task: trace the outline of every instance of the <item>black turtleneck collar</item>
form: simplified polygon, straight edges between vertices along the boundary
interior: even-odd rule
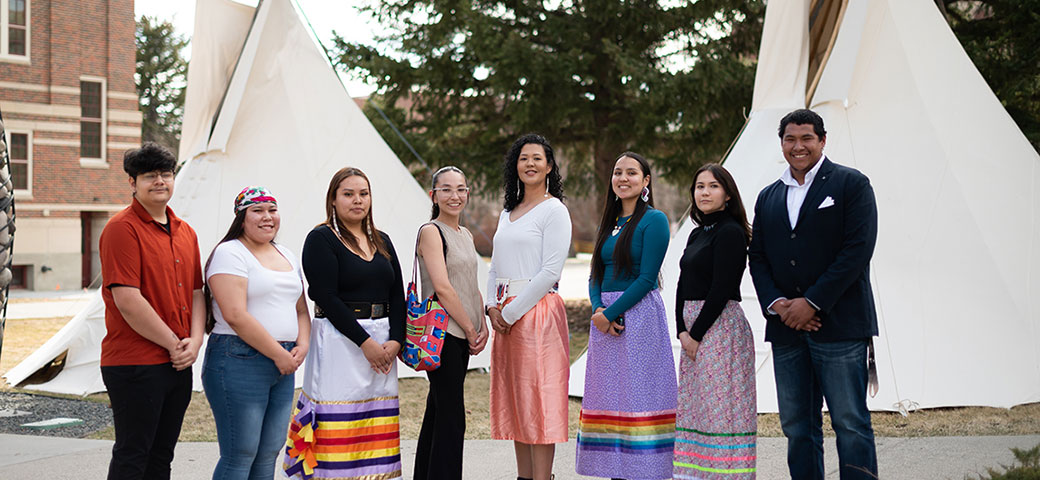
[[[720,210],[715,212],[702,216],[702,220],[701,226],[705,227],[705,230],[708,230],[721,220],[728,216],[728,212],[724,210]]]

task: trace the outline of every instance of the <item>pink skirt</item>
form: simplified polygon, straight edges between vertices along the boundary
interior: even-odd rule
[[[530,310],[513,325],[508,336],[492,332],[490,405],[491,436],[495,439],[512,440],[528,444],[550,444],[567,442],[568,420],[569,342],[565,304],[558,294],[552,293],[546,295]]]

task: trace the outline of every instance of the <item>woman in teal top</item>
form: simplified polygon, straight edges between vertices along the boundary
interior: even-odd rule
[[[585,387],[577,443],[576,470],[581,475],[628,479],[671,479],[677,392],[676,377],[665,307],[659,292],[657,281],[670,236],[668,219],[664,213],[653,208],[650,167],[643,156],[626,151],[616,161],[593,256],[589,287],[593,310],[586,363]]]

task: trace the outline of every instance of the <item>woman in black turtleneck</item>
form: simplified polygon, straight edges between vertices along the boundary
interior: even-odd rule
[[[755,356],[752,332],[740,305],[740,284],[746,264],[750,230],[745,211],[732,176],[719,164],[707,164],[697,171],[690,189],[692,202],[691,217],[698,225],[691,234],[680,261],[680,274],[676,292],[676,326],[683,353],[680,364],[679,393],[673,466],[676,478],[711,478],[742,479],[755,477],[757,414],[754,364]]]

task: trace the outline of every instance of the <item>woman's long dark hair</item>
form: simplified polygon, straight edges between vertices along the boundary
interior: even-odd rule
[[[751,227],[747,219],[747,215],[734,179],[726,169],[717,163],[708,163],[699,168],[694,175],[690,188],[691,207],[690,218],[699,225],[703,224],[704,214],[697,208],[696,193],[696,183],[699,175],[706,171],[710,172],[723,188],[725,192],[730,198],[724,208],[739,224],[744,230],[746,243],[750,243]]]
[[[530,133],[518,138],[512,145],[504,157],[503,172],[504,206],[505,211],[511,211],[524,200],[524,188],[517,171],[517,165],[522,148],[528,144],[537,144],[543,147],[547,161],[551,169],[548,175],[548,193],[562,201],[564,200],[563,185],[562,178],[559,167],[554,155],[554,151],[547,139],[541,135]]]
[[[344,223],[340,221],[335,211],[334,204],[340,182],[352,176],[361,176],[369,186],[370,196],[372,195],[371,183],[367,176],[359,169],[352,167],[344,167],[335,173],[330,182],[326,197],[326,221],[318,225],[326,225],[339,235],[343,242],[352,250],[360,252],[358,239],[349,231]],[[379,254],[383,255],[386,259],[391,259],[391,253],[382,238],[381,232],[374,226],[371,201],[369,210],[361,225],[362,230],[367,233],[369,240]]]
[[[248,209],[244,209],[236,213],[236,214],[226,234],[214,247],[207,259],[203,273],[204,279],[212,260],[213,254],[219,245],[232,240],[240,238],[244,233],[244,219]],[[206,313],[206,319],[205,332],[210,334],[215,326],[215,318],[213,313],[212,300],[212,294],[208,282],[205,282],[203,290]]]
[[[642,197],[637,197],[636,206],[631,218],[627,223],[631,228],[623,228],[613,250],[613,258],[615,266],[614,274],[616,278],[631,276],[633,272],[633,263],[630,252],[631,243],[635,227],[644,215],[648,207],[654,207],[651,169],[646,159],[637,153],[626,151],[617,157],[615,163],[619,160],[626,157],[636,160],[639,164],[644,176],[650,180],[647,186],[649,192],[647,201],[643,201]],[[605,265],[601,257],[601,250],[604,244],[611,234],[615,226],[622,209],[621,201],[612,188],[612,180],[607,187],[607,193],[592,258],[592,281],[601,282],[605,274]]]

